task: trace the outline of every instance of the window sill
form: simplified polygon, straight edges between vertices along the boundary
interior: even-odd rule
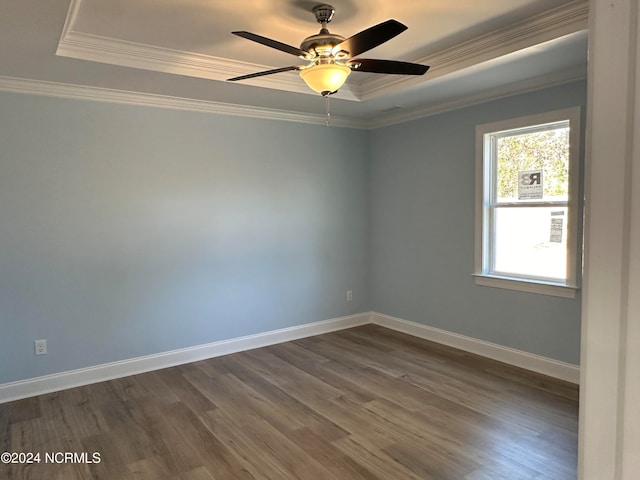
[[[476,285],[492,287],[513,290],[531,293],[567,298],[575,298],[578,287],[530,280],[525,280],[479,274],[473,274]]]

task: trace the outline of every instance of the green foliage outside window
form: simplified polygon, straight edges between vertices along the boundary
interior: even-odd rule
[[[567,198],[568,194],[569,144],[569,128],[557,128],[557,129],[500,137],[497,142],[497,195],[499,200],[514,200],[518,198],[518,174],[523,171],[543,169],[543,194],[545,198],[552,197],[556,198],[560,197]]]

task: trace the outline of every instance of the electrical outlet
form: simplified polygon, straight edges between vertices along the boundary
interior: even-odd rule
[[[353,297],[352,295],[352,291],[351,290],[347,290],[349,291],[346,291],[346,301],[352,301]]]
[[[34,340],[35,355],[47,355],[47,351],[46,340],[44,339],[40,340]]]

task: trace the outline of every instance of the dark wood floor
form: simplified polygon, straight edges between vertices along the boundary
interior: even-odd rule
[[[382,480],[427,479],[466,480],[572,480],[576,479],[578,387],[375,326],[370,325],[333,333],[0,405],[0,451],[41,453],[41,464],[0,464],[0,479],[15,479],[220,480],[225,479],[324,480],[378,479]],[[100,453],[100,463],[45,463],[45,452]]]

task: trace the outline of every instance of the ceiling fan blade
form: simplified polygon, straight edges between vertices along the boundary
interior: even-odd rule
[[[308,53],[296,47],[291,46],[278,41],[267,38],[259,35],[244,31],[235,31],[231,33],[241,37],[267,46],[302,58],[308,58]]]
[[[254,73],[240,76],[227,79],[227,81],[236,81],[268,75],[289,71],[295,70],[299,70],[303,68],[303,66],[290,66],[286,67],[264,71]]]
[[[360,32],[345,40],[333,48],[333,54],[343,51],[347,52],[353,57],[371,49],[391,39],[409,28],[396,20],[391,19],[371,27]]]
[[[422,75],[427,72],[430,67],[429,66],[413,63],[389,60],[363,59],[356,58],[349,61],[349,64],[353,64],[352,69],[354,71],[389,74],[410,75]]]

